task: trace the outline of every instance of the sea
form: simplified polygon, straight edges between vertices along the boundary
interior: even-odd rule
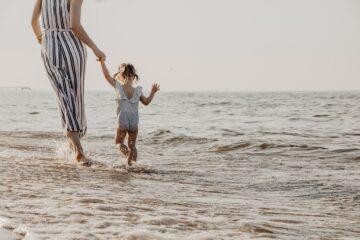
[[[114,137],[116,122],[116,109],[114,92],[87,91],[85,96],[88,133],[82,140],[86,155],[94,163],[92,167],[82,166],[74,162],[72,154],[63,135],[55,98],[51,91],[2,89],[0,95],[0,240],[26,239],[83,240],[101,239],[128,240],[243,240],[258,239],[304,240],[339,240],[360,239],[360,92],[159,92],[151,106],[140,106],[140,122],[137,146],[139,154],[138,164],[130,168],[126,168],[126,160],[114,146]]]

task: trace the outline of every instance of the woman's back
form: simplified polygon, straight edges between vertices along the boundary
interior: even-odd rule
[[[69,30],[70,28],[70,14],[69,12],[70,8],[69,1],[67,0],[42,0],[42,25],[44,29],[60,29]]]

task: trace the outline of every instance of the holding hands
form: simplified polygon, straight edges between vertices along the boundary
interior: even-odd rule
[[[98,60],[101,64],[102,71],[103,73],[105,78],[110,85],[115,88],[116,84],[115,84],[117,80],[116,81],[115,76],[111,76],[105,62],[106,61],[106,57],[104,53],[100,50],[95,48],[94,52],[97,57],[98,57],[97,62]],[[156,83],[153,83],[151,89],[150,94],[147,98],[142,94],[140,98],[140,101],[145,105],[149,105],[152,101],[155,95],[159,90],[160,92],[160,85]],[[122,64],[119,68],[119,73],[123,73],[125,70],[126,66],[131,66],[133,69],[133,73],[135,76],[125,76],[130,84],[131,85],[133,84],[135,77],[137,77],[135,68],[130,64]]]
[[[94,53],[97,58],[97,61],[103,62],[106,61],[106,57],[105,53],[102,52],[99,48],[95,47],[93,50]]]

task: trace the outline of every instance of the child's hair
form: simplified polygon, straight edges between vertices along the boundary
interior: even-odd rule
[[[119,72],[115,73],[114,78],[117,78],[118,75],[122,75],[120,76],[125,79],[127,77],[135,77],[136,81],[140,80],[139,79],[139,75],[138,77],[137,72],[135,68],[132,64],[128,63],[122,63],[119,68]]]

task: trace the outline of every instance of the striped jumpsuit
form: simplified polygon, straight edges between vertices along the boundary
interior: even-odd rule
[[[87,55],[85,46],[74,33],[70,30],[70,6],[67,0],[42,0],[42,8],[41,15],[43,31],[42,57],[48,77],[55,92],[64,131],[69,131],[80,132],[80,136],[85,136],[87,128],[84,106],[84,82],[86,62]]]

